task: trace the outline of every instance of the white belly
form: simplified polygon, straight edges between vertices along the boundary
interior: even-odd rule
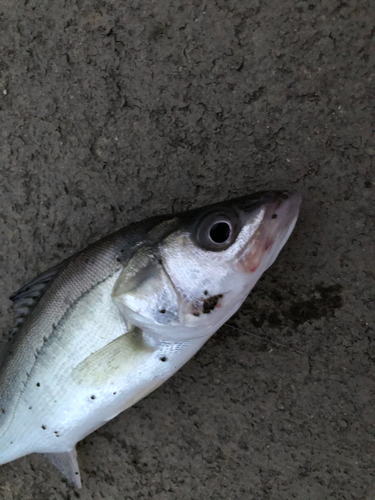
[[[0,440],[0,462],[3,463],[32,452],[57,453],[71,450],[77,442],[158,387],[192,357],[209,337],[183,342],[150,341],[138,330],[128,332],[127,326],[111,298],[111,291],[117,275],[92,291],[80,301],[79,307],[73,309],[66,321],[46,344],[29,376],[27,384],[17,405],[10,425]]]

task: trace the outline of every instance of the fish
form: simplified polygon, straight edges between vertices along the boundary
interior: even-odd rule
[[[298,192],[264,191],[177,214],[152,217],[119,230],[94,243],[41,274],[10,297],[14,304],[15,322],[13,335],[1,353],[0,378],[0,465],[32,453],[42,453],[56,466],[74,487],[81,488],[81,479],[76,450],[79,441],[155,390],[184,365],[239,308],[264,271],[273,263],[292,232],[297,220],[302,197]]]

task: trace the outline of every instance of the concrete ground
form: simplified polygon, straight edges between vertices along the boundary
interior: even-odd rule
[[[375,500],[375,447],[374,234],[375,144],[374,131],[375,3],[364,0],[311,0],[305,1],[221,0],[203,3],[193,0],[70,1],[0,1],[0,138],[1,330],[6,337],[12,325],[9,295],[37,274],[105,234],[145,216],[195,207],[265,188],[298,189],[305,195],[297,228],[274,266],[266,273],[241,309],[176,376],[140,403],[82,441],[78,447],[84,488],[73,491],[59,472],[41,456],[28,456],[0,467],[0,497],[6,500],[50,499],[261,500]]]

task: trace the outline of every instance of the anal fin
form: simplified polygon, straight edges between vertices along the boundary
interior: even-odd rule
[[[50,453],[44,454],[60,471],[68,480],[71,484],[77,488],[81,488],[81,480],[76,450],[74,447],[71,451],[67,452],[51,454]]]

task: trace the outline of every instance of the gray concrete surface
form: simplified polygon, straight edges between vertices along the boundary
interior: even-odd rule
[[[42,456],[29,456],[0,467],[0,497],[6,500],[50,499],[261,500],[371,500],[375,498],[374,445],[375,420],[374,265],[374,36],[375,2],[363,0],[264,1],[260,0],[206,2],[171,0],[15,2],[0,0],[0,138],[1,330],[5,337],[12,326],[8,295],[37,274],[110,231],[150,215],[198,206],[265,188],[290,188],[302,190],[304,198],[299,226],[274,266],[267,272],[238,314],[168,383],[78,445],[84,488],[76,493]]]

